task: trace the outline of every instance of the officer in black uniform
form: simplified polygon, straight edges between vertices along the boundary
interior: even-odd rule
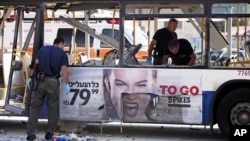
[[[153,57],[153,65],[162,65],[162,62],[164,54],[165,46],[169,43],[167,42],[173,39],[177,39],[177,35],[175,31],[177,27],[178,23],[178,22],[176,19],[172,18],[169,20],[168,26],[164,28],[157,30],[153,37],[153,38],[148,49],[148,56],[146,62],[146,64],[151,64],[152,62],[152,55]],[[152,53],[153,51],[153,55]]]
[[[177,65],[183,65],[192,66],[195,62],[196,56],[192,47],[189,41],[185,39],[179,39],[177,40],[172,40],[168,42],[168,46],[167,47],[165,47],[169,49],[165,49],[165,53],[163,59],[163,64],[167,64],[168,62],[168,58],[170,57],[172,61],[172,64]]]

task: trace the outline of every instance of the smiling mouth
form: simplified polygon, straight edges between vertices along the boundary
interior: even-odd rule
[[[126,102],[125,104],[125,108],[124,108],[126,115],[126,116],[131,117],[135,117],[137,113],[139,106],[137,103]]]

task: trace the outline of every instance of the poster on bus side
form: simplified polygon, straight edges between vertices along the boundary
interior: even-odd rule
[[[91,121],[121,121],[125,122],[162,123],[202,123],[202,103],[201,74],[198,70],[195,75],[185,75],[189,72],[194,70],[174,70],[135,68],[115,68],[107,69],[97,68],[69,67],[70,89],[71,87],[70,94],[67,95],[63,93],[65,90],[63,80],[61,82],[60,107],[60,118],[66,120]]]

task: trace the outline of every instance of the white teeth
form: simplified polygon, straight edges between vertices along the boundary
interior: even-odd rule
[[[137,108],[138,105],[136,104],[130,103],[126,103],[126,107],[129,108]]]

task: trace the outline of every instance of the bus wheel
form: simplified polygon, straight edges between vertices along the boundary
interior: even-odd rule
[[[241,88],[241,89],[234,90],[229,93],[222,99],[218,107],[216,117],[218,125],[221,131],[225,136],[229,137],[230,131],[230,126],[233,125],[250,125],[250,89],[245,88]]]

